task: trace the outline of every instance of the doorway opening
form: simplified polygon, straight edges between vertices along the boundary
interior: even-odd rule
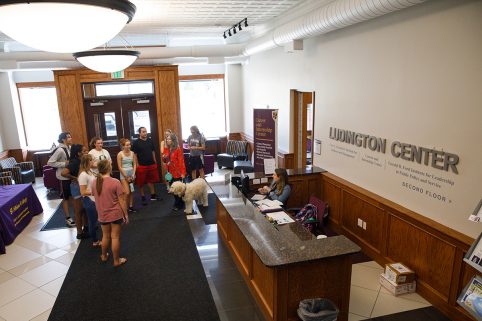
[[[119,141],[122,138],[127,138],[132,142],[139,138],[138,129],[141,127],[146,127],[148,133],[148,137],[151,138],[155,147],[156,157],[159,162],[160,158],[156,106],[156,102],[153,90],[153,82],[149,81],[142,82],[114,83],[111,88],[106,87],[110,83],[83,84],[84,102],[84,110],[87,133],[89,142],[94,137],[99,137],[103,139],[104,143],[103,148],[108,151],[112,159],[113,172],[116,175],[118,171],[116,157],[121,148]],[[108,89],[109,96],[104,94],[100,95],[96,94],[99,88]],[[141,90],[132,91],[132,88]],[[152,84],[149,88],[149,83]]]
[[[308,166],[313,164],[313,158],[312,154],[313,148],[315,109],[314,110],[315,102],[315,92],[303,92],[292,89],[290,92],[291,100],[291,111],[292,109],[294,114],[293,121],[293,133],[294,151],[295,155],[294,160],[294,167],[297,168]]]

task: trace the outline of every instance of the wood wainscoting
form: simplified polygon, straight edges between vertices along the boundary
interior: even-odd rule
[[[391,262],[403,262],[415,271],[417,276],[417,292],[452,319],[457,320],[473,320],[456,302],[458,296],[471,277],[478,273],[462,260],[474,239],[421,215],[355,185],[330,173],[322,173],[322,191],[323,199],[329,203],[330,207],[329,227],[346,236],[359,245],[365,253],[381,265]],[[359,218],[366,222],[366,230],[358,227],[357,222]]]

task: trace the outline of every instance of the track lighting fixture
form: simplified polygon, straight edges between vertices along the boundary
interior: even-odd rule
[[[243,30],[242,25],[243,21],[244,22],[244,26],[245,28],[249,26],[248,25],[247,18],[244,18],[244,19],[235,24],[231,27],[228,29],[224,31],[223,36],[224,39],[227,39],[226,32],[230,38],[233,34],[238,34],[236,33]]]

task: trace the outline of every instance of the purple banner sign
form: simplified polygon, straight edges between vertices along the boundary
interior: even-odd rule
[[[278,109],[254,109],[253,113],[254,117],[254,168],[255,172],[264,172],[264,159],[269,159],[273,158],[277,164],[277,129]]]
[[[5,245],[11,244],[19,233],[25,228],[34,216],[43,212],[43,209],[39,200],[33,189],[31,184],[19,184],[15,185],[0,186],[0,254],[5,254]]]

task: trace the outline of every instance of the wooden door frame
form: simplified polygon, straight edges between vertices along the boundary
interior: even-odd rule
[[[294,168],[298,168],[306,164],[307,138],[306,139],[307,123],[307,115],[306,108],[308,104],[312,104],[313,108],[313,127],[312,136],[314,137],[313,133],[314,129],[315,110],[314,106],[315,92],[302,92],[295,89],[290,89],[290,98],[291,108],[294,112],[293,119],[293,131],[292,136],[294,144]],[[298,133],[300,129],[300,98],[302,107],[301,114],[301,130],[303,134],[301,138],[301,151],[299,150],[300,148],[298,141],[299,140]],[[299,160],[299,153],[301,153],[301,163]],[[313,152],[313,138],[312,140],[312,154]]]

